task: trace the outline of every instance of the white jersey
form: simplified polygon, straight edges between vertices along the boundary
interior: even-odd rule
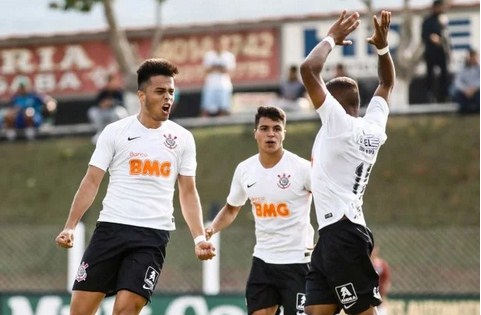
[[[195,176],[196,164],[195,142],[191,133],[179,125],[169,120],[163,122],[159,129],[149,129],[142,125],[136,116],[131,116],[108,125],[101,134],[89,164],[99,168],[110,173],[109,183],[106,195],[103,201],[103,208],[100,213],[98,221],[117,223],[164,230],[175,230],[175,225],[173,214],[173,198],[175,186],[178,175]]]
[[[345,215],[348,219],[357,224],[366,225],[362,209],[363,196],[373,166],[375,162],[381,145],[385,143],[387,137],[385,132],[389,111],[386,101],[381,97],[373,97],[367,109],[364,117],[353,117],[348,115],[336,99],[329,92],[324,103],[317,111],[323,124],[316,137],[312,152],[312,171],[311,176],[314,200],[319,229],[338,221]]]
[[[277,264],[306,263],[310,261],[310,253],[308,249],[313,247],[313,237],[314,231],[310,223],[310,210],[312,198],[310,190],[310,163],[289,151],[285,150],[281,160],[272,168],[264,168],[259,161],[259,154],[253,156],[240,163],[235,170],[227,203],[233,206],[243,206],[249,198],[255,223],[256,244],[254,248],[254,256],[263,260],[267,263]]]

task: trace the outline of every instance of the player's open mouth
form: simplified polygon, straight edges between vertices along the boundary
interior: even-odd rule
[[[171,105],[169,104],[164,104],[162,107],[163,112],[167,114],[170,112]]]

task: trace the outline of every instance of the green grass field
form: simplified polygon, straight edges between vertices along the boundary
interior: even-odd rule
[[[388,140],[381,150],[365,195],[365,212],[370,223],[381,224],[395,222],[399,225],[432,226],[447,225],[479,225],[479,116],[440,115],[436,116],[391,116],[388,126]],[[62,223],[65,219],[73,196],[85,171],[93,148],[89,138],[73,137],[41,140],[34,142],[2,143],[0,147],[2,166],[2,175],[0,181],[0,221],[7,223]],[[232,174],[238,162],[257,152],[256,145],[252,135],[252,125],[192,129],[197,142],[198,162],[197,182],[206,218],[213,203],[223,204],[229,188]],[[309,159],[312,144],[320,122],[288,122],[285,148]],[[96,220],[107,181],[107,176],[95,204],[85,217],[86,223],[92,223]],[[183,224],[183,220],[178,220],[179,224]]]
[[[479,116],[438,115],[434,116],[391,116],[388,126],[388,139],[380,153],[366,192],[364,209],[367,220],[384,255],[393,268],[393,293],[479,293]],[[65,251],[54,246],[53,240],[65,222],[70,204],[87,166],[93,148],[88,136],[40,140],[32,143],[0,143],[1,168],[0,191],[0,244],[4,244],[0,266],[0,290],[60,290],[64,288],[67,256]],[[207,219],[213,203],[222,205],[228,192],[233,171],[238,162],[257,152],[251,125],[192,129],[197,142],[198,162],[197,184]],[[247,206],[231,227],[222,233],[221,269],[223,290],[227,292],[242,292],[249,269],[254,238],[252,217]],[[193,241],[176,206],[178,231],[173,233],[160,290],[182,291],[199,290],[201,266],[190,250]],[[288,123],[285,147],[308,159],[312,144],[320,122],[308,122]],[[107,182],[106,177],[95,203],[85,217],[89,233],[93,230]]]

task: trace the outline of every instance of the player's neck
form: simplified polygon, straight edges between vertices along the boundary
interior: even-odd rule
[[[139,113],[137,117],[138,121],[145,127],[149,129],[157,129],[162,125],[162,121],[155,120],[142,113]]]
[[[271,168],[275,166],[281,160],[284,153],[284,151],[281,147],[280,149],[274,152],[260,152],[259,156],[259,160],[261,164],[264,168]]]

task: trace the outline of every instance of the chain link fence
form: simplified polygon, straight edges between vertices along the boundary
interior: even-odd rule
[[[392,270],[392,294],[420,294],[479,295],[480,282],[480,236],[478,227],[454,227],[422,229],[411,227],[383,226],[371,226],[376,242],[380,247],[382,257],[388,261]],[[55,246],[54,239],[59,231],[59,226],[7,225],[0,225],[0,292],[25,291],[30,292],[63,291],[67,288],[67,251]],[[187,228],[181,227],[171,234],[171,240],[168,246],[166,261],[157,286],[157,292],[172,293],[190,293],[202,291],[202,263],[194,256],[192,239]],[[249,225],[243,226],[235,223],[221,234],[219,251],[220,267],[220,288],[222,293],[243,293],[251,262],[254,243],[254,227]],[[87,226],[87,241],[93,230],[93,226]]]

